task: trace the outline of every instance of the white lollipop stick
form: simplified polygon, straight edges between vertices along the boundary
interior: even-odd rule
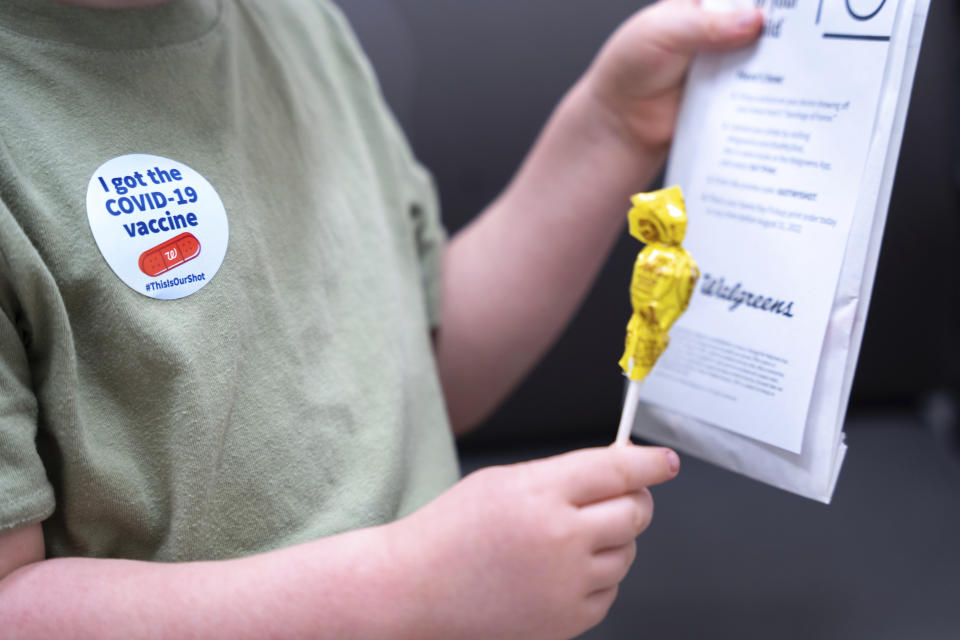
[[[637,407],[639,400],[640,381],[630,380],[629,381],[624,401],[622,413],[614,445],[625,445],[629,443],[629,439],[636,414]]]

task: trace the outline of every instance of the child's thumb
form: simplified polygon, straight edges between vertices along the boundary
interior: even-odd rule
[[[724,12],[707,11],[691,3],[685,2],[664,2],[651,11],[649,32],[664,49],[679,53],[695,53],[699,51],[714,51],[740,48],[752,42],[759,36],[763,22],[763,14],[761,10],[753,8]]]

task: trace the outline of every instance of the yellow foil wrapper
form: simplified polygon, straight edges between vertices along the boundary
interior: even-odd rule
[[[676,320],[687,308],[699,275],[699,269],[690,254],[681,246],[686,230],[687,219],[682,193],[679,187],[671,187],[654,192],[631,196],[633,207],[628,214],[630,233],[646,245],[639,254],[635,263],[630,290],[633,313],[627,326],[625,350],[619,363],[625,374],[632,380],[640,381],[646,377],[669,342],[667,332]]]

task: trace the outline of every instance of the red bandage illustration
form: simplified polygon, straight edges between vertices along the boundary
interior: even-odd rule
[[[144,252],[139,259],[139,266],[142,272],[149,276],[154,277],[172,269],[200,255],[201,246],[196,237],[190,233],[186,232]]]

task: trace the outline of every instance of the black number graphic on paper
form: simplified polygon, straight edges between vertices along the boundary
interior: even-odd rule
[[[875,18],[885,9],[888,0],[843,0],[845,5],[846,13],[839,9],[840,0],[819,0],[815,24],[820,26],[823,18],[825,23],[820,27],[824,29],[823,39],[887,43],[892,37],[888,34],[862,33],[866,29],[874,30],[874,23],[884,23],[883,18],[870,22]],[[825,3],[833,10],[826,15],[823,14]],[[893,2],[894,11],[896,11],[896,2]],[[884,15],[890,14],[889,9]]]
[[[845,0],[848,13],[856,20],[865,21],[869,20],[878,14],[884,6],[887,0],[880,0],[873,10],[865,9],[861,6],[865,3],[863,2],[858,3],[854,0],[853,3],[858,5],[856,9],[851,5],[851,0]],[[877,2],[877,0],[873,0],[867,5],[869,6]]]

